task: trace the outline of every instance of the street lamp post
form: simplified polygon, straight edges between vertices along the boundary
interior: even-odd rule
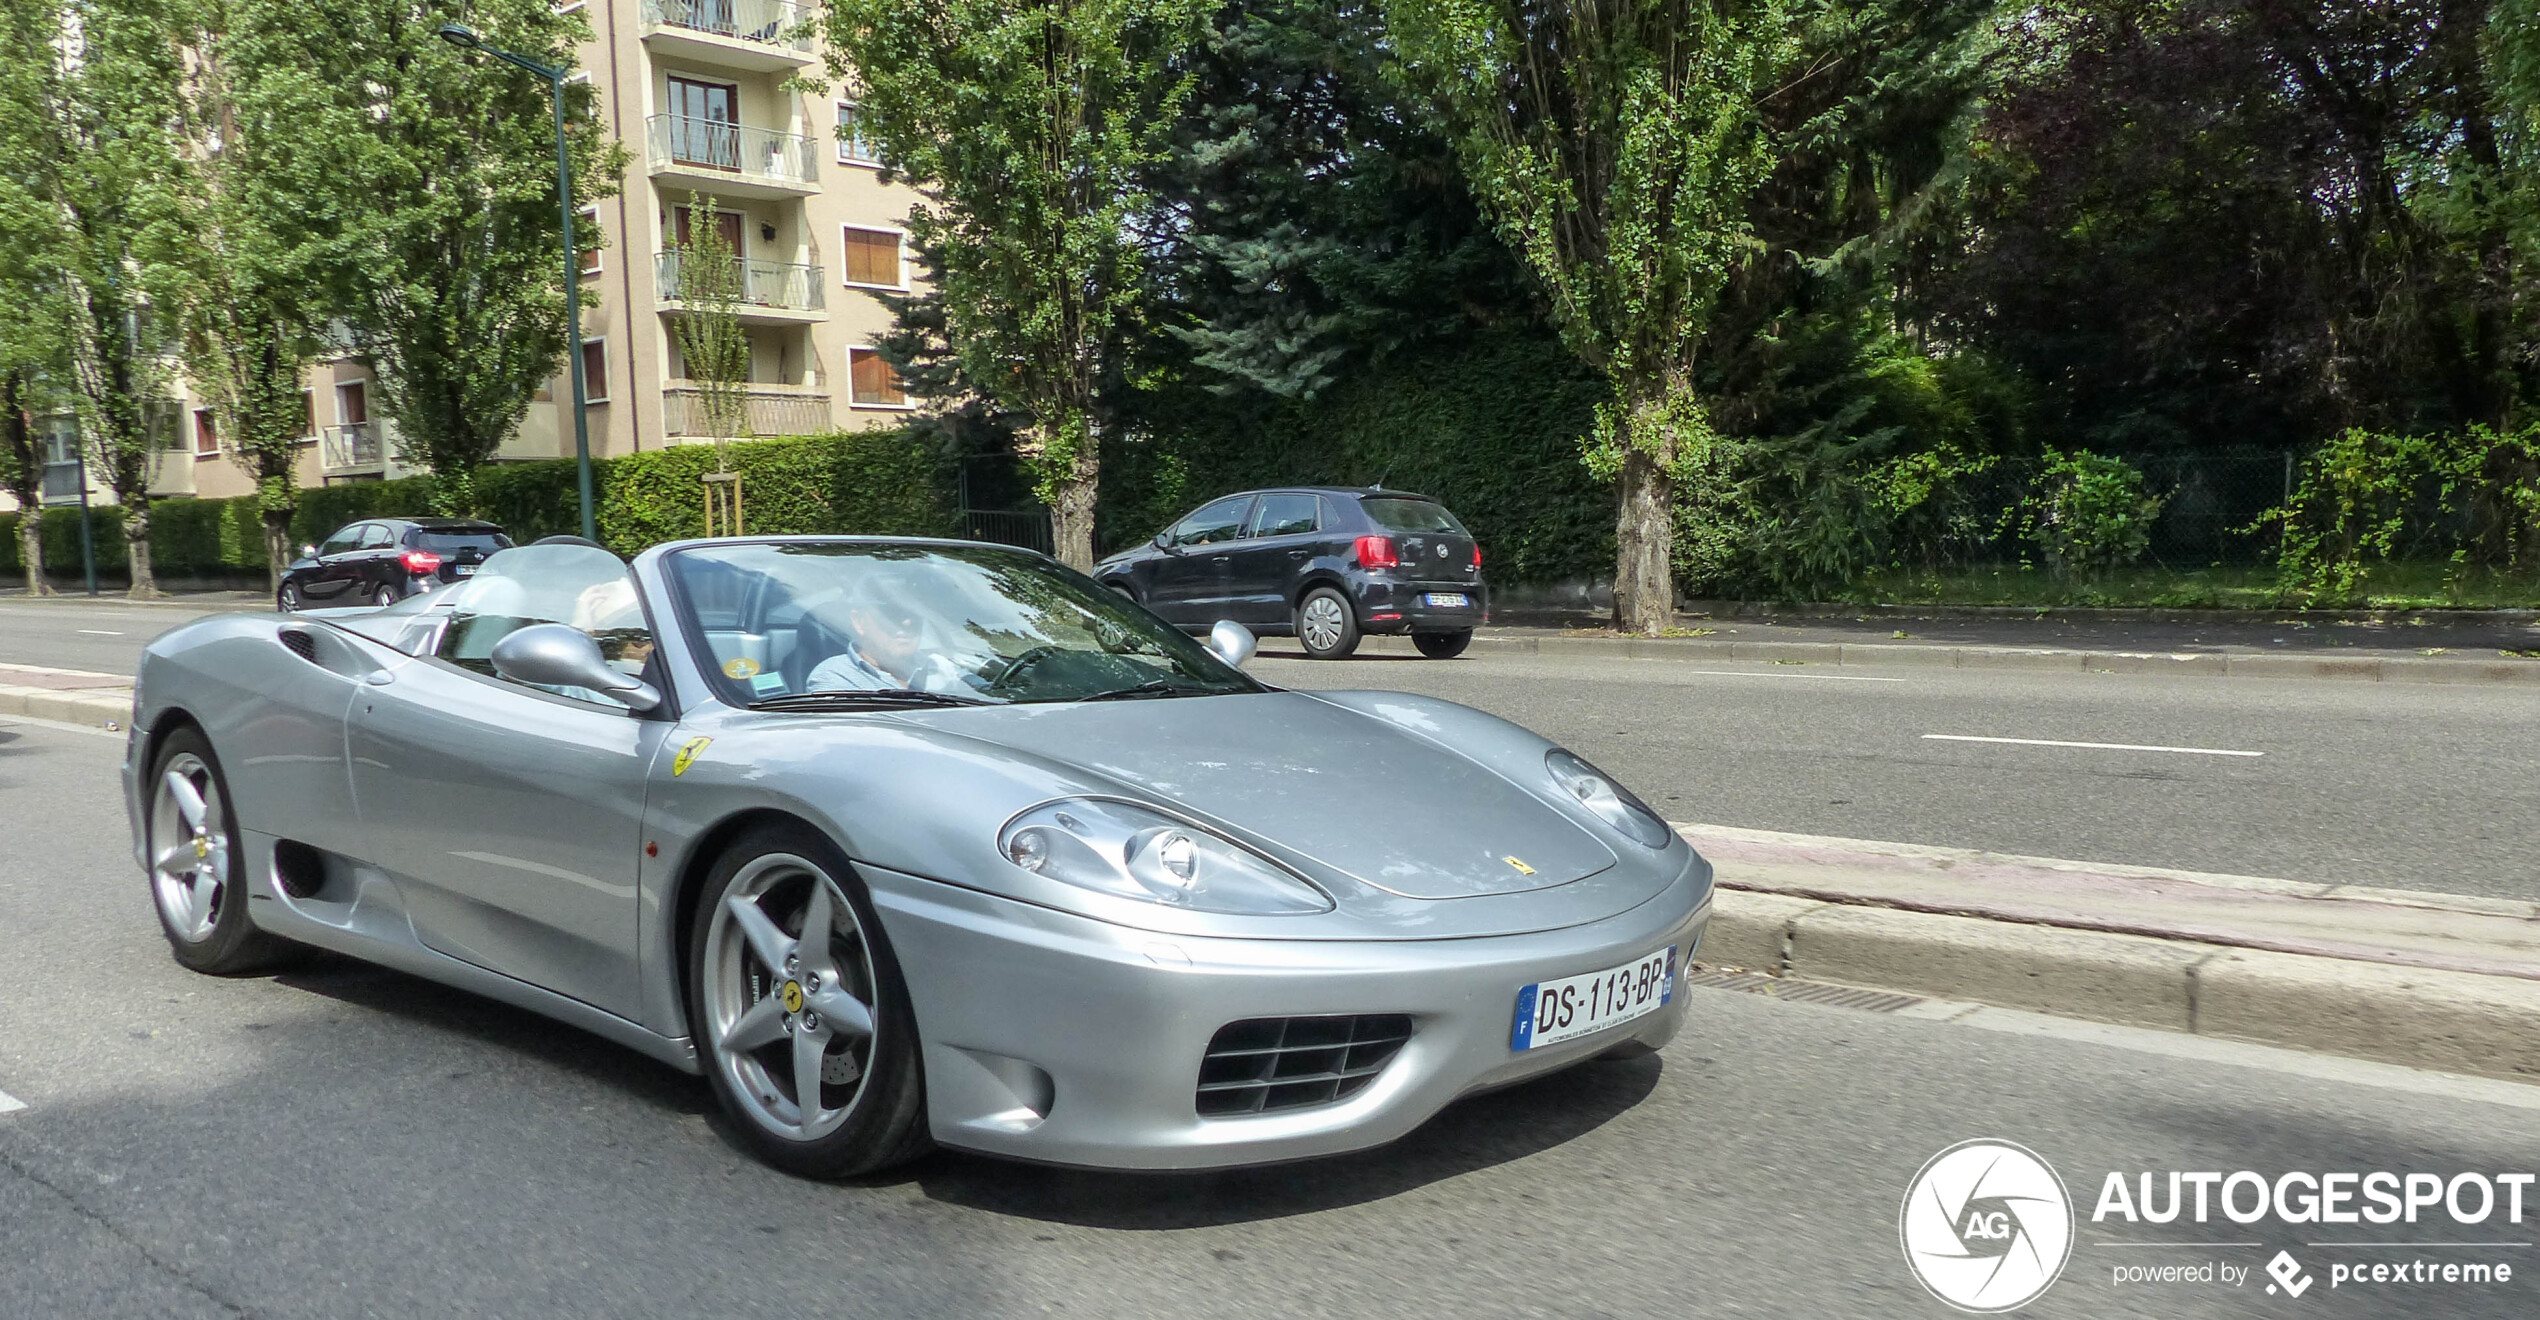
[[[563,266],[568,317],[568,361],[573,405],[581,536],[596,541],[593,482],[587,425],[587,388],[580,330],[580,272],[574,232],[574,213],[564,101],[565,70],[486,44],[474,29],[455,23],[441,25],[438,35],[456,47],[483,52],[548,80],[556,134],[557,184],[563,236]]]

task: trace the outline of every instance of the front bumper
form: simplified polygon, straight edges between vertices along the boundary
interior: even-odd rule
[[[923,1041],[931,1132],[944,1145],[1039,1161],[1127,1169],[1200,1169],[1326,1156],[1383,1144],[1407,1134],[1457,1097],[1553,1071],[1630,1042],[1663,1046],[1687,1012],[1681,984],[1665,1008],[1585,1037],[1517,1054],[1509,1041],[1520,986],[1604,969],[1675,944],[1680,977],[1710,917],[1711,869],[1697,856],[1660,896],[1612,918],[1564,930],[1479,939],[1346,942],[1168,938],[869,867],[863,871],[911,992]],[[1371,1085],[1342,1102],[1257,1115],[1200,1118],[1195,1097],[1203,1053],[1220,1027],[1250,1017],[1407,1013],[1413,1036]]]

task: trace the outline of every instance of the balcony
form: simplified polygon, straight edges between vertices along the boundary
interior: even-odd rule
[[[725,68],[784,73],[816,60],[805,7],[790,0],[642,0],[640,11],[641,36],[647,47],[658,53]]]
[[[327,427],[320,436],[320,463],[323,474],[329,477],[383,474],[385,465],[384,447],[376,425],[369,423],[355,423]]]
[[[738,277],[738,303],[734,310],[741,322],[759,324],[799,324],[825,320],[825,286],[822,266],[739,259],[734,263]],[[683,303],[681,273],[682,253],[668,252],[656,254],[657,294],[667,310],[678,310]]]
[[[818,167],[821,143],[815,138],[703,118],[663,114],[647,120],[648,171],[654,177],[725,197],[782,198],[810,195],[820,190]]]
[[[829,393],[822,388],[755,384],[745,386],[744,415],[741,437],[820,435],[835,429]],[[702,401],[703,390],[692,384],[674,384],[664,389],[664,434],[676,438],[710,438],[711,434]]]

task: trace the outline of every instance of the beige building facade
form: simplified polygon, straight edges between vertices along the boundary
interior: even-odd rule
[[[790,79],[823,76],[820,41],[799,31],[814,11],[791,0],[580,0],[595,33],[580,54],[604,124],[631,156],[619,193],[578,217],[588,430],[594,458],[711,439],[678,348],[681,237],[711,223],[738,257],[742,323],[751,348],[744,428],[749,435],[796,435],[895,423],[912,408],[874,346],[892,318],[876,295],[908,292],[912,273],[904,225],[914,193],[882,181],[848,99],[788,88]],[[349,357],[320,363],[308,374],[309,426],[298,477],[304,487],[402,476],[394,432],[377,413],[373,374],[363,361]],[[253,482],[225,451],[210,406],[183,390],[167,412],[168,447],[159,457],[153,495],[217,498],[253,493]],[[497,459],[514,461],[570,457],[574,451],[569,379],[560,370]],[[46,504],[78,499],[75,437],[68,419],[47,419],[49,446],[64,465],[47,475]],[[488,59],[484,77],[526,77]],[[91,478],[91,501],[113,498]]]

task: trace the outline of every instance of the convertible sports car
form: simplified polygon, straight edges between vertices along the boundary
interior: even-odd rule
[[[1644,804],[1591,766],[1523,729],[1452,703],[1388,692],[1286,692],[1243,675],[1251,635],[1226,623],[1204,644],[1043,555],[944,541],[802,537],[673,543],[626,562],[587,542],[508,548],[463,582],[380,609],[203,618],[153,642],[140,669],[125,777],[136,848],[176,958],[201,972],[243,973],[303,944],[336,950],[519,1004],[703,1074],[756,1150],[781,1168],[826,1177],[882,1168],[936,1143],[1041,1161],[1126,1168],[1197,1168],[1330,1155],[1396,1139],[1458,1096],[1668,1040],[1686,1010],[1679,979],[1710,914],[1711,869]]]

